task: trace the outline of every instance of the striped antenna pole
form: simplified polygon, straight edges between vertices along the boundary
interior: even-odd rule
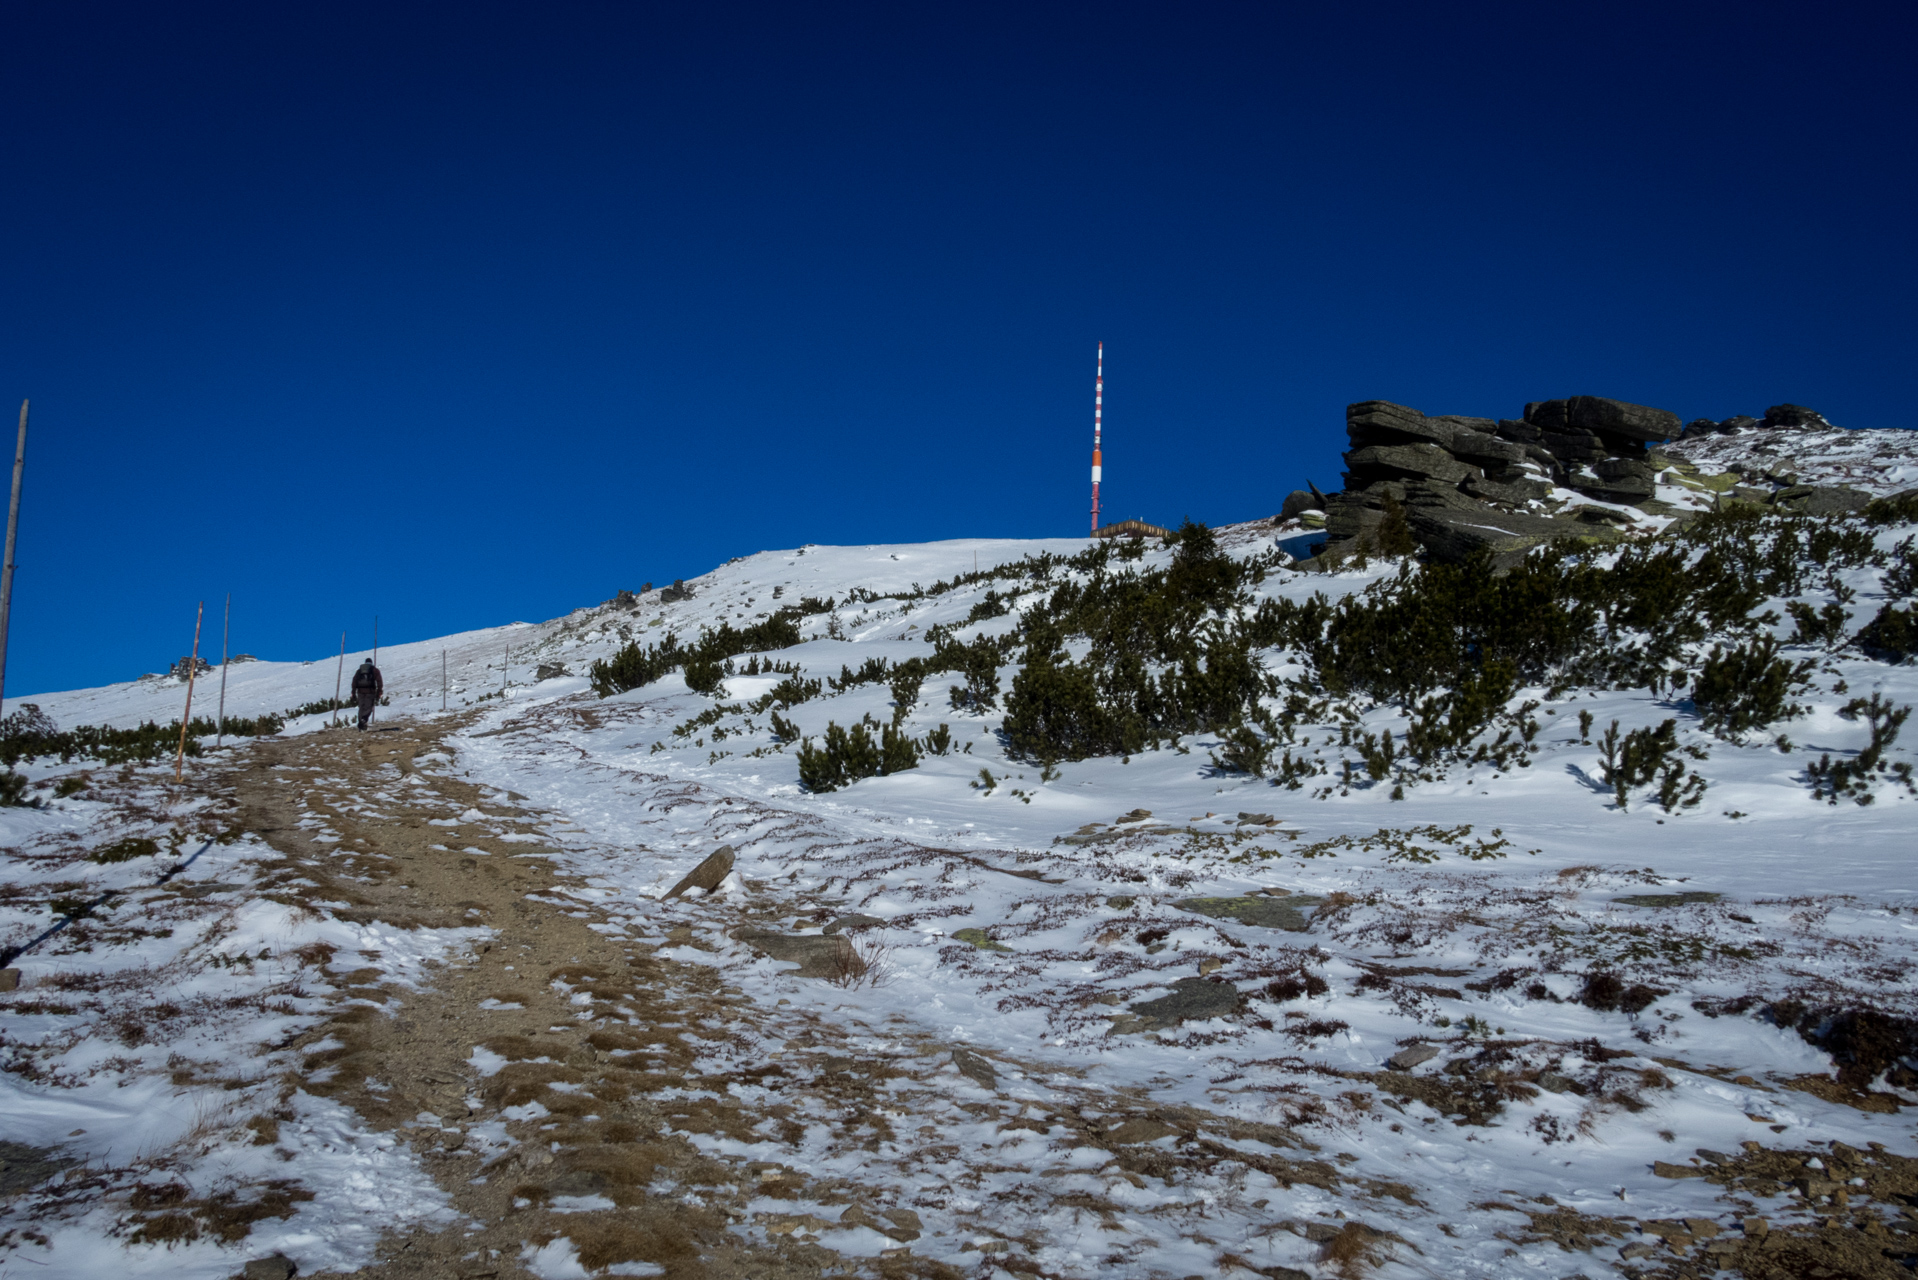
[[[1103,345],[1102,340],[1098,345],[1095,383],[1094,446],[1092,458],[1092,485],[1091,530],[1096,534],[1099,528],[1100,498],[1100,487],[1102,476],[1101,436],[1102,428],[1103,372]]]

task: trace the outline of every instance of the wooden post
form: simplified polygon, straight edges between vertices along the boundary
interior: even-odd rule
[[[223,633],[220,696],[216,724],[216,748],[223,744],[224,700],[226,685],[230,632],[230,611],[231,597],[229,592],[226,597]]]
[[[376,614],[373,621],[373,639],[372,660],[377,669],[378,645],[378,620]],[[369,716],[369,720],[376,720],[377,716],[378,698],[376,697],[373,709]]]
[[[445,712],[447,708],[447,674],[446,651],[442,650],[442,711]]]
[[[343,632],[340,645],[339,665],[336,674],[336,692],[334,702],[333,728],[340,724],[338,714],[343,675],[343,664],[346,633]]]
[[[184,747],[186,743],[197,664],[197,653],[205,604],[202,600],[198,605],[192,651],[189,657],[186,701],[182,719],[182,728],[176,762],[176,786],[182,779],[183,771]]]
[[[508,669],[510,665],[510,642],[508,642],[505,648],[505,654],[502,666],[502,696],[506,690],[508,681]]]
[[[12,587],[15,567],[15,552],[28,422],[28,401],[24,399],[20,410],[18,442],[12,478],[12,487],[4,549],[4,560],[0,572],[0,707],[3,707],[5,663]]]

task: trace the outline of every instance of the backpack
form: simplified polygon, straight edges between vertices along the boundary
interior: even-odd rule
[[[370,691],[376,687],[378,677],[377,668],[363,667],[357,670],[351,686],[355,692],[365,690]]]

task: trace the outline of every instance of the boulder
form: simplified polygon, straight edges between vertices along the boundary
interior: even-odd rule
[[[536,681],[542,681],[569,676],[572,672],[563,664],[539,664],[536,669]]]
[[[1157,1030],[1173,1027],[1187,1020],[1203,1020],[1235,1014],[1243,1005],[1243,997],[1236,987],[1222,980],[1200,977],[1188,977],[1172,982],[1172,993],[1163,997],[1130,1005],[1131,1015],[1118,1018],[1113,1031],[1124,1032]]]
[[[1718,433],[1719,427],[1718,423],[1708,418],[1700,418],[1686,424],[1682,434],[1682,438],[1689,439]]]
[[[1591,463],[1591,471],[1599,478],[1596,484],[1575,478],[1571,482],[1573,487],[1608,501],[1631,503],[1643,501],[1654,496],[1656,471],[1647,461],[1631,458],[1603,458]]]
[[[1174,903],[1179,909],[1217,919],[1231,919],[1241,924],[1299,932],[1309,930],[1308,911],[1322,901],[1319,897],[1301,894],[1255,894],[1243,896],[1191,898]]]
[[[57,1147],[34,1147],[17,1142],[0,1140],[0,1197],[11,1197],[42,1183],[62,1171],[82,1163],[78,1158],[61,1154]]]
[[[1344,456],[1349,467],[1348,486],[1356,479],[1411,477],[1436,479],[1454,484],[1467,478],[1482,474],[1479,469],[1460,461],[1445,449],[1430,443],[1399,445],[1373,445],[1350,451]]]
[[[1462,487],[1464,493],[1483,501],[1500,503],[1515,506],[1523,506],[1532,501],[1545,499],[1551,492],[1553,487],[1548,481],[1533,479],[1522,480],[1511,483],[1502,483],[1487,479],[1467,480]]]
[[[737,940],[778,961],[798,964],[793,976],[832,979],[854,970],[856,957],[850,940],[843,935],[789,934],[772,929],[745,929],[734,935]]]
[[[690,889],[696,888],[707,894],[711,894],[733,869],[735,852],[732,846],[722,846],[704,860],[666,893],[665,899],[678,898]]]
[[[1394,495],[1401,503],[1409,507],[1443,508],[1461,510],[1478,510],[1482,503],[1466,495],[1456,484],[1415,480],[1403,483]],[[1470,477],[1466,483],[1472,483],[1477,477]]]
[[[991,938],[984,929],[974,927],[957,930],[951,935],[954,940],[968,944],[979,950],[1002,952],[1012,952],[1011,948]]]
[[[1817,516],[1836,515],[1862,510],[1872,501],[1872,494],[1846,486],[1824,486],[1796,485],[1779,489],[1772,494],[1772,504],[1800,514]]]
[[[1409,1046],[1392,1055],[1386,1061],[1386,1065],[1394,1070],[1404,1072],[1438,1056],[1441,1051],[1437,1046],[1422,1043]]]
[[[1483,431],[1474,429],[1458,431],[1449,450],[1454,456],[1485,467],[1523,463],[1528,456],[1522,444],[1503,439]]]
[[[989,1060],[978,1054],[963,1048],[952,1050],[951,1061],[954,1068],[983,1087],[989,1089],[996,1089],[996,1071]]]
[[[1662,909],[1719,902],[1725,895],[1712,891],[1682,891],[1677,893],[1624,895],[1611,900],[1617,904],[1634,907]]]
[[[1718,423],[1719,434],[1729,434],[1761,425],[1758,420],[1745,415],[1736,415]]]
[[[1310,492],[1303,490],[1295,490],[1288,495],[1283,504],[1280,513],[1280,520],[1291,520],[1308,510],[1322,510],[1321,501]]]
[[[1455,432],[1462,431],[1470,431],[1488,434],[1496,433],[1497,420],[1460,415],[1437,415],[1426,418],[1427,423],[1442,424]]]
[[[1332,499],[1332,509],[1328,512],[1326,522],[1327,544],[1319,553],[1322,557],[1327,550],[1336,551],[1352,544],[1368,534],[1374,534],[1383,517],[1382,508],[1365,502],[1363,494],[1337,494]]]
[[[1580,396],[1567,399],[1528,403],[1523,420],[1547,433],[1577,431],[1598,433],[1623,441],[1648,442],[1672,439],[1680,434],[1682,427],[1677,415],[1667,411],[1602,397]]]
[[[1669,411],[1601,397],[1579,396],[1567,402],[1567,415],[1570,425],[1610,436],[1641,442],[1653,442],[1674,439],[1681,433],[1682,427],[1677,415]]]
[[[1481,504],[1479,511],[1469,512],[1428,508],[1411,508],[1407,515],[1414,535],[1434,559],[1445,562],[1460,562],[1479,549],[1487,549],[1495,556],[1509,556],[1568,536],[1582,541],[1615,541],[1617,536],[1577,522],[1495,509]]]
[[[250,1260],[244,1266],[242,1273],[244,1280],[290,1280],[297,1272],[297,1265],[284,1255],[277,1253],[268,1257]]]
[[[19,968],[9,967],[0,969],[0,993],[11,992],[18,989],[22,976],[22,972]]]
[[[1383,401],[1371,401],[1347,406],[1347,433],[1355,447],[1376,444],[1432,443],[1443,447],[1449,445],[1455,430],[1449,423],[1426,418],[1416,410]]]
[[[1763,422],[1763,426],[1777,428],[1830,428],[1832,424],[1816,411],[1803,406],[1791,404],[1781,404],[1768,407]]]
[[[1570,468],[1611,455],[1606,442],[1595,433],[1574,428],[1554,429],[1547,428],[1542,435],[1542,446],[1558,464]]]
[[[1499,420],[1497,424],[1497,433],[1501,438],[1520,444],[1538,444],[1542,438],[1542,432],[1539,427],[1527,422],[1516,420]]]

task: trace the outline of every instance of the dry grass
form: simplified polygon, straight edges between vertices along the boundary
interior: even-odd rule
[[[836,986],[846,989],[879,989],[890,985],[898,976],[893,959],[894,950],[890,945],[875,941],[862,942],[855,940],[835,953],[833,973],[826,979]]]

